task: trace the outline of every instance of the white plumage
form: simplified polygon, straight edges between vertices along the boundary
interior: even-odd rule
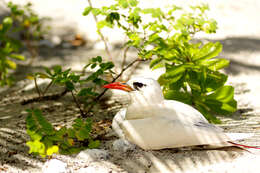
[[[227,134],[224,133],[222,129],[212,124],[209,124],[202,114],[192,107],[177,101],[168,100],[164,100],[160,86],[156,80],[148,78],[135,78],[125,83],[115,83],[118,85],[113,84],[109,84],[103,87],[125,90],[129,92],[131,98],[131,102],[128,108],[120,110],[116,115],[113,120],[112,126],[113,128],[120,138],[126,139],[144,149],[147,150],[154,149],[152,150],[167,148],[172,148],[192,146],[205,145],[221,147],[231,145],[231,144],[226,141],[231,141]]]

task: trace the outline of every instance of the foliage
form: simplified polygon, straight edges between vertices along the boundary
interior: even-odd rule
[[[37,55],[36,47],[31,44],[31,41],[41,39],[48,30],[43,26],[43,22],[47,19],[41,18],[33,11],[31,7],[31,3],[27,3],[26,5],[22,6],[17,5],[10,2],[6,5],[10,10],[10,15],[6,17],[1,21],[0,26],[0,86],[7,85],[11,85],[13,81],[13,77],[9,75],[10,70],[15,70],[17,65],[15,60],[25,60],[25,57],[23,55],[19,54],[19,50],[24,46],[28,49],[30,53],[33,58]],[[22,42],[17,38],[13,36],[20,34],[25,41],[25,43]]]
[[[200,32],[209,33],[215,33],[217,28],[216,21],[207,17],[206,13],[208,6],[204,4],[200,6],[192,6],[188,9],[183,9],[180,7],[173,5],[166,9],[154,8],[147,8],[141,9],[138,5],[138,0],[116,0],[114,4],[109,6],[104,6],[100,8],[95,8],[91,6],[85,8],[83,15],[87,15],[91,13],[95,16],[103,20],[97,21],[97,27],[99,34],[102,28],[107,27],[111,28],[118,27],[122,29],[128,38],[125,48],[133,47],[137,49],[138,55],[141,59],[146,59],[151,60],[150,64],[150,68],[154,69],[159,68],[165,68],[165,73],[161,75],[158,81],[163,88],[163,92],[166,99],[171,99],[180,101],[196,107],[210,122],[219,123],[220,121],[212,114],[230,114],[236,110],[236,102],[233,97],[234,93],[233,87],[225,85],[227,76],[219,71],[221,69],[229,65],[229,61],[225,59],[217,57],[222,50],[222,46],[220,42],[212,43],[214,42],[203,43],[199,41],[194,41],[195,35]]]
[[[38,15],[32,8],[32,4],[29,2],[25,5],[23,6],[15,4],[11,2],[8,3],[8,9],[9,7],[11,13],[10,17],[16,22],[15,31],[16,32],[22,32],[22,34],[25,40],[31,40],[29,41],[36,40],[40,40],[43,36],[43,35],[47,33],[48,27],[44,27],[43,25],[46,20],[48,20],[48,18],[40,17]]]
[[[63,127],[57,130],[46,120],[39,109],[29,110],[31,109],[27,110],[28,114],[26,119],[27,129],[27,133],[30,137],[30,140],[25,144],[30,148],[29,153],[33,153],[42,156],[42,157],[49,156],[55,153],[68,154],[76,153],[83,149],[88,148],[95,148],[99,146],[99,141],[95,140],[92,140],[91,135],[90,135],[92,123],[90,119],[84,121],[78,118],[74,120],[74,122],[71,128]]]
[[[9,70],[13,70],[16,69],[16,61],[14,60],[23,60],[26,58],[20,54],[18,54],[19,49],[21,46],[20,42],[17,40],[8,36],[8,32],[12,26],[13,24],[13,19],[10,17],[5,17],[0,24],[0,71],[0,86],[7,85],[11,85],[13,78],[8,74],[9,72]]]
[[[78,152],[83,149],[88,148],[94,148],[98,146],[100,142],[92,140],[90,136],[91,130],[91,119],[87,119],[86,122],[79,118],[77,118],[71,128],[62,127],[61,129],[55,130],[51,124],[42,116],[41,111],[37,110],[28,110],[28,116],[26,120],[27,126],[27,133],[30,137],[32,139],[26,143],[30,148],[29,153],[35,153],[40,155],[44,157],[47,155],[51,155],[54,153],[68,154]],[[103,62],[102,57],[98,56],[91,59],[90,62],[83,68],[97,69],[88,76],[76,74],[69,69],[63,71],[61,66],[55,66],[53,69],[45,68],[45,73],[40,72],[33,74],[29,75],[28,77],[36,81],[37,78],[50,79],[49,85],[42,92],[36,82],[35,83],[40,97],[44,97],[44,96],[51,85],[60,85],[65,87],[66,91],[70,91],[74,100],[76,104],[79,108],[81,112],[81,116],[84,118],[88,112],[85,112],[81,107],[79,103],[77,98],[80,97],[85,98],[84,103],[88,106],[89,110],[95,102],[97,97],[102,93],[97,93],[97,87],[109,83],[102,78],[103,75],[109,72],[112,73],[111,69],[114,67],[114,64],[110,62]],[[93,85],[90,87],[78,86],[86,83],[90,83]],[[83,146],[86,142],[87,139],[87,146]],[[80,144],[75,145],[76,141]]]
[[[47,91],[51,85],[55,84],[58,85],[65,86],[66,90],[71,92],[73,97],[75,92],[77,94],[75,95],[84,99],[84,103],[87,107],[95,103],[95,99],[100,93],[97,92],[98,87],[108,83],[107,81],[103,79],[104,75],[108,74],[109,73],[113,73],[112,69],[115,65],[111,62],[103,62],[102,58],[103,57],[99,56],[91,58],[90,62],[84,67],[84,71],[87,67],[88,68],[94,71],[88,76],[83,75],[85,74],[76,74],[69,69],[63,71],[61,66],[56,66],[52,68],[54,69],[45,68],[45,72],[44,73],[40,72],[28,75],[29,80],[30,79],[34,79],[36,81],[36,79],[40,78],[45,79],[50,79],[50,83],[48,85],[44,90],[45,91],[40,90],[40,89],[35,81],[37,91],[39,95],[40,96],[44,96]],[[79,85],[83,85],[85,84],[89,84],[88,87],[78,87],[82,89],[77,90],[77,86]]]

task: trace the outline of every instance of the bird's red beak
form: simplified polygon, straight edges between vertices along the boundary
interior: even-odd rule
[[[125,83],[117,82],[113,82],[115,83],[111,83],[103,86],[105,88],[113,89],[117,89],[129,92],[134,90],[130,87],[130,86]]]

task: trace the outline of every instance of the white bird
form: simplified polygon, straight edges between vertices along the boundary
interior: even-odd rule
[[[135,78],[130,80],[126,83],[115,82],[104,86],[106,88],[123,90],[129,92],[131,100],[131,102],[128,108],[120,110],[113,119],[112,127],[120,138],[126,139],[131,142],[146,150],[154,150],[168,148],[173,148],[193,146],[204,145],[218,147],[230,146],[232,142],[230,144],[231,139],[228,135],[224,133],[222,129],[208,122],[201,113],[192,107],[181,102],[170,100],[164,100],[164,98],[160,86],[156,80],[149,78]],[[241,138],[244,138],[243,134]]]

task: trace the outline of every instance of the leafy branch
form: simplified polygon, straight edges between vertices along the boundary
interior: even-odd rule
[[[206,13],[209,8],[204,4],[197,6],[190,6],[188,12],[180,7],[173,5],[163,9],[157,8],[139,8],[137,0],[115,0],[115,3],[109,6],[105,6],[98,8],[91,6],[86,7],[83,15],[87,15],[91,13],[96,17],[101,16],[104,20],[98,21],[97,28],[99,31],[105,27],[113,29],[116,27],[120,28],[124,32],[128,39],[125,45],[122,64],[124,65],[128,49],[132,47],[136,49],[139,57],[146,60],[150,60],[150,69],[165,68],[166,72],[159,77],[158,81],[163,88],[163,92],[166,99],[177,100],[193,106],[199,110],[210,122],[219,123],[221,122],[213,115],[218,114],[222,114],[226,115],[236,111],[236,102],[234,99],[234,90],[232,86],[225,85],[227,79],[227,75],[223,74],[219,70],[228,66],[230,61],[217,57],[222,50],[222,45],[218,42],[198,43],[194,43],[193,39],[200,31],[208,34],[216,32],[217,24],[215,20],[208,18]],[[147,16],[149,20],[143,20]],[[229,99],[219,99],[224,97]]]
[[[30,140],[26,143],[29,148],[29,153],[33,153],[39,155],[43,157],[49,156],[55,153],[65,154],[69,154],[76,153],[83,149],[88,148],[95,148],[99,146],[99,140],[93,140],[91,134],[92,126],[92,122],[89,118],[86,121],[76,118],[71,128],[68,128],[64,126],[58,130],[53,127],[51,123],[46,120],[39,109],[29,110],[31,109],[27,110],[28,114],[26,119],[27,133],[30,137]]]

